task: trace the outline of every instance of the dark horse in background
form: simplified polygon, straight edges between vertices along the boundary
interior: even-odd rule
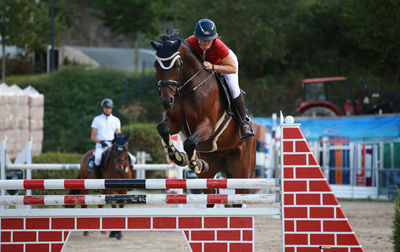
[[[128,153],[128,146],[129,132],[127,135],[119,134],[115,134],[114,140],[112,142],[112,146],[107,149],[103,154],[102,159],[101,172],[104,179],[132,179],[132,171],[130,167],[130,161]],[[82,157],[78,179],[95,179],[96,177],[93,169],[90,169],[88,166],[89,161],[93,158],[94,152],[92,148]],[[101,191],[104,194],[127,194],[128,189],[106,189]],[[69,194],[87,194],[89,190],[83,189],[72,189]],[[110,237],[116,237],[119,241],[122,237],[121,231],[110,231]],[[120,209],[124,207],[124,204],[119,204]],[[116,204],[112,204],[113,209],[117,207]],[[84,232],[84,236],[88,235],[88,232]],[[86,208],[86,205],[82,205],[81,207]],[[103,204],[98,206],[102,208]]]
[[[203,68],[201,59],[180,39],[174,40],[164,39],[160,42],[151,41],[151,45],[156,51],[155,62],[156,76],[160,93],[160,100],[164,109],[163,120],[158,124],[157,128],[169,157],[174,162],[180,166],[188,165],[190,169],[195,171],[199,178],[212,178],[220,171],[232,178],[250,178],[254,176],[256,157],[256,136],[246,141],[239,140],[238,125],[229,113],[229,101],[225,96],[221,86],[218,82],[214,72],[209,72]],[[183,132],[186,137],[183,145],[186,153],[178,151],[171,140],[171,135]],[[245,193],[247,189],[236,189],[236,194]],[[205,189],[203,193],[213,193],[215,189]]]

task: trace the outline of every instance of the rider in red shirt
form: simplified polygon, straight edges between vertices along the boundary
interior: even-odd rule
[[[240,130],[240,140],[248,139],[255,135],[250,125],[247,121],[246,114],[246,108],[244,98],[239,86],[238,77],[238,61],[236,55],[219,39],[215,24],[211,19],[201,19],[195,26],[194,34],[186,39],[189,45],[201,55],[204,61],[203,66],[206,70],[219,72],[225,76],[232,95],[234,106],[236,107],[238,114],[238,119]]]

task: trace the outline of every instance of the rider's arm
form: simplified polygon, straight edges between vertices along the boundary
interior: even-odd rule
[[[210,71],[213,70],[223,74],[232,74],[237,72],[235,61],[229,53],[229,55],[222,59],[221,61],[221,65],[214,65],[210,63],[211,62],[205,61],[203,64],[203,65],[205,69]],[[214,70],[213,67],[213,65],[214,66]]]
[[[96,137],[97,135],[97,133],[98,129],[96,128],[92,128],[91,135],[91,140],[96,143],[99,143],[101,140]]]
[[[115,132],[117,134],[121,134],[121,129],[119,128],[117,128]]]

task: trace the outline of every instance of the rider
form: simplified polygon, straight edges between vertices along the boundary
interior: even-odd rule
[[[238,61],[236,56],[222,41],[218,36],[218,35],[215,23],[209,19],[202,19],[197,22],[194,30],[194,34],[187,38],[186,40],[189,45],[201,55],[204,61],[203,66],[206,70],[219,72],[225,76],[232,95],[233,101],[238,113],[238,119],[241,136],[241,140],[248,139],[254,135],[254,133],[246,118],[246,108],[244,98],[239,86],[238,75]]]
[[[112,145],[112,141],[114,138],[114,133],[119,134],[121,133],[121,124],[119,119],[112,114],[112,110],[114,106],[113,101],[108,98],[102,100],[101,105],[103,114],[96,116],[93,120],[91,125],[92,129],[91,134],[91,140],[96,143],[94,157],[95,155],[94,165],[94,169],[97,180],[98,179],[102,178],[100,166],[101,162],[102,155],[105,150]],[[131,165],[131,169],[133,168],[136,158],[132,154],[128,152],[130,157]]]

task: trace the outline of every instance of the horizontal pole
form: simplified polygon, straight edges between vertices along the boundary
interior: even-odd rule
[[[40,163],[36,163],[34,164],[8,164],[6,165],[6,169],[13,170],[20,170],[18,169],[25,170],[29,169],[34,170],[79,170],[80,168],[80,164],[58,164]]]
[[[36,180],[0,180],[0,189],[13,190],[36,189],[85,189],[89,190],[98,189],[111,189],[115,188],[138,189],[245,189],[268,188],[274,188],[278,190],[280,183],[280,179],[38,179]]]
[[[35,170],[79,170],[80,168],[80,164],[61,164],[41,163],[36,163],[32,164],[6,164],[6,169],[13,170],[20,170],[18,169],[24,170],[28,169]],[[133,169],[136,170],[164,170],[175,169],[177,166],[173,164],[136,164]],[[186,167],[181,167],[185,170],[189,169]]]
[[[187,208],[165,207],[160,208],[140,207],[128,207],[126,208],[44,208],[22,209],[0,209],[0,218],[25,217],[50,217],[54,218],[61,217],[139,217],[166,216],[176,217],[181,216],[244,216],[267,215],[280,215],[280,208],[276,208],[272,207],[268,208],[255,207],[247,208]]]
[[[27,205],[93,205],[116,204],[158,204],[162,205],[169,204],[267,204],[279,202],[279,195],[275,194],[239,194],[225,195],[203,194],[182,195],[170,194],[151,194],[149,195],[45,195],[23,196],[0,196],[0,205],[8,206]]]

